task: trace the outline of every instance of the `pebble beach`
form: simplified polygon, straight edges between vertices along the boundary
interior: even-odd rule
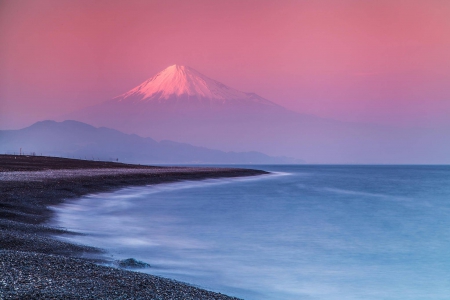
[[[183,283],[168,279],[132,271],[101,265],[99,261],[82,258],[92,254],[103,253],[102,249],[73,244],[59,240],[54,236],[79,234],[46,225],[52,219],[53,211],[48,207],[88,194],[116,190],[122,187],[147,185],[185,180],[199,180],[212,178],[250,176],[266,174],[262,171],[246,169],[200,167],[157,167],[126,164],[111,162],[90,161],[47,157],[0,155],[0,299],[237,299],[221,294],[208,291]]]

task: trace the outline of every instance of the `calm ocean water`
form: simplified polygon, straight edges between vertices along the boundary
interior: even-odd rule
[[[115,192],[87,196],[55,208],[57,212],[56,225],[88,234],[69,238],[73,241],[106,249],[111,259],[135,258],[149,263],[153,267],[142,271],[187,282],[204,288],[247,299],[449,299],[450,291],[450,166],[250,166],[277,173],[273,175],[248,178],[184,182],[134,188],[126,188]]]

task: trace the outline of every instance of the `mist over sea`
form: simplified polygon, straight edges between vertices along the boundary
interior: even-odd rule
[[[152,267],[141,271],[179,280],[207,289],[250,300],[257,299],[447,299],[450,294],[450,166],[253,166],[246,167],[267,170],[274,174],[248,178],[222,179],[164,184],[151,186],[127,188],[115,192],[90,195],[54,208],[58,212],[54,224],[86,235],[64,237],[72,241],[105,249],[110,260],[133,258],[149,263]]]

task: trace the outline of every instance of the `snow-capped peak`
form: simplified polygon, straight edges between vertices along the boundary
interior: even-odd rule
[[[221,102],[225,102],[228,100],[249,100],[253,102],[271,102],[251,93],[246,93],[236,90],[210,78],[187,66],[172,65],[162,71],[126,93],[121,95],[116,98],[120,102],[129,100],[134,101],[145,102],[154,100],[161,101],[174,97],[187,96],[190,98],[200,98],[214,100]]]

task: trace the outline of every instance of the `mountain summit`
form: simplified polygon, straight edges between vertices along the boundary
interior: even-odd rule
[[[217,106],[243,104],[257,104],[267,106],[279,107],[279,106],[253,93],[247,93],[236,90],[208,77],[189,67],[177,65],[172,65],[157,74],[131,90],[113,99],[115,102],[132,103],[161,103],[194,104],[200,103]]]

